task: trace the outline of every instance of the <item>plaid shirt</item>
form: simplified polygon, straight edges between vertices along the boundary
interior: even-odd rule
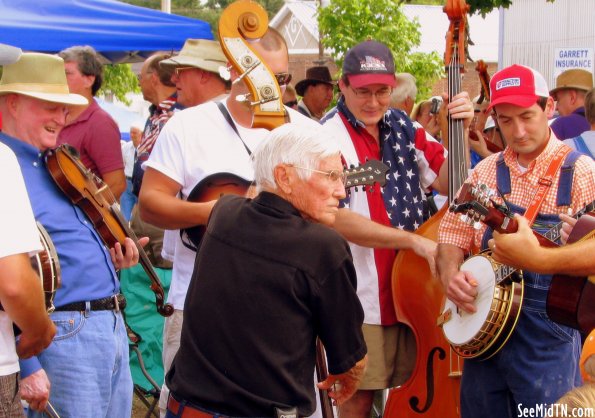
[[[521,171],[517,161],[517,154],[508,147],[504,151],[504,160],[510,171],[511,193],[505,197],[507,201],[524,208],[529,206],[539,185],[539,179],[544,177],[551,160],[563,143],[557,139],[552,131],[548,144],[544,151],[530,164],[525,172]],[[556,201],[560,171],[556,174],[551,187],[542,203],[539,213],[544,214],[574,213],[595,200],[595,163],[590,157],[582,156],[575,162],[573,181],[571,206],[557,206]],[[461,221],[460,214],[447,212],[440,223],[439,232],[439,243],[452,244],[468,252],[473,248],[480,248],[481,240],[488,226],[482,224],[481,228],[477,230]],[[496,166],[500,154],[493,154],[479,163],[471,173],[466,182],[474,185],[485,184],[492,190],[496,190]],[[504,203],[500,196],[496,196],[492,199],[499,204]]]

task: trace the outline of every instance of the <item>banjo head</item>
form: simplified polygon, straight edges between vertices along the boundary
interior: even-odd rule
[[[496,286],[496,279],[492,264],[488,258],[480,255],[469,258],[462,264],[460,270],[472,273],[478,283],[478,294],[475,302],[475,306],[477,310],[475,313],[469,313],[459,309],[453,302],[448,299],[446,299],[444,312],[450,311],[450,319],[442,325],[446,337],[452,345],[463,345],[472,342],[483,326],[490,313],[493,298]]]

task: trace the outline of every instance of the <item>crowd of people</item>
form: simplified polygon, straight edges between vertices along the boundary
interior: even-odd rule
[[[506,344],[490,359],[465,358],[460,391],[461,417],[515,417],[519,406],[564,403],[588,408],[594,387],[583,384],[581,353],[584,335],[547,317],[547,293],[553,274],[594,275],[593,239],[544,249],[535,236],[564,223],[558,244],[564,244],[577,220],[571,216],[595,201],[595,93],[592,73],[573,69],[560,73],[552,90],[538,70],[514,64],[492,75],[489,102],[480,103],[467,92],[419,100],[415,76],[397,71],[391,49],[372,39],[354,44],[345,54],[339,77],[326,66],[312,66],[292,88],[287,44],[280,33],[271,28],[250,46],[276,80],[289,122],[271,130],[253,126],[255,112],[245,99],[251,92],[240,70],[230,64],[217,41],[188,39],[178,54],[155,53],[144,61],[137,80],[150,109],[145,125],[131,127],[131,142],[121,144],[118,125],[94,100],[104,77],[98,53],[88,46],[74,46],[54,55],[26,52],[0,44],[1,181],[8,202],[1,218],[4,239],[0,240],[0,416],[23,416],[22,398],[29,416],[40,416],[50,407],[62,417],[130,417],[133,393],[124,310],[127,302],[120,289],[121,270],[133,267],[140,261],[138,245],[145,246],[151,262],[171,277],[167,301],[175,308],[162,330],[164,381],[158,401],[161,417],[299,417],[321,413],[316,391],[332,399],[341,418],[369,418],[377,392],[404,384],[413,374],[416,360],[415,336],[396,314],[391,273],[399,250],[410,250],[423,259],[457,309],[472,314],[477,311],[478,280],[460,266],[468,256],[486,249],[497,262],[523,269],[524,298],[516,326]],[[495,232],[486,225],[467,225],[454,213],[446,213],[440,221],[438,243],[415,232],[434,214],[433,194],[449,195],[449,152],[441,142],[444,116],[461,121],[471,169],[466,182],[499,191],[491,201],[515,214],[519,227],[512,235]],[[140,239],[107,247],[100,226],[47,170],[54,149],[64,143],[76,149],[83,164],[110,188]],[[48,232],[61,268],[61,286],[55,292],[53,311],[48,312],[40,283],[29,257],[43,251],[36,222]],[[346,169],[379,159],[388,169],[383,187],[346,189]],[[317,340],[324,346],[329,375],[316,383]],[[218,189],[220,177],[244,185],[242,196]],[[204,229],[200,243],[191,242],[185,230],[199,226]],[[189,198],[200,187],[214,190],[207,197]]]

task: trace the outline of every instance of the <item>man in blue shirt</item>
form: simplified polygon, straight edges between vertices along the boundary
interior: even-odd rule
[[[17,157],[25,182],[35,217],[47,230],[54,244],[61,267],[62,286],[56,293],[54,301],[57,310],[50,315],[57,328],[56,336],[50,346],[36,357],[22,362],[21,397],[30,403],[29,416],[40,415],[46,405],[48,398],[60,416],[93,417],[99,416],[130,417],[132,395],[132,383],[128,361],[128,343],[121,310],[126,301],[119,294],[119,284],[116,269],[130,266],[138,263],[138,251],[133,241],[127,238],[124,246],[117,244],[111,249],[107,248],[87,217],[57,186],[45,166],[44,151],[56,146],[57,137],[64,125],[69,105],[86,104],[86,98],[69,92],[65,76],[63,59],[55,56],[26,52],[16,63],[5,66],[0,85],[0,108],[4,121],[0,141],[13,150]]]

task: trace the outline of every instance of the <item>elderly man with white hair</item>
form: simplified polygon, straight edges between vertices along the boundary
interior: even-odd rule
[[[321,339],[327,351],[330,376],[317,386],[323,389],[332,388],[330,395],[340,405],[355,392],[367,360],[362,331],[363,311],[356,293],[356,277],[348,244],[338,233],[328,227],[334,224],[340,199],[345,197],[343,166],[337,145],[327,137],[293,124],[286,124],[272,131],[252,154],[256,188],[260,193],[253,199],[232,195],[222,196],[213,207],[187,294],[180,347],[166,379],[171,392],[166,417],[193,416],[200,412],[217,415],[252,417],[273,417],[283,413],[309,417],[315,410],[314,375],[316,337]]]

